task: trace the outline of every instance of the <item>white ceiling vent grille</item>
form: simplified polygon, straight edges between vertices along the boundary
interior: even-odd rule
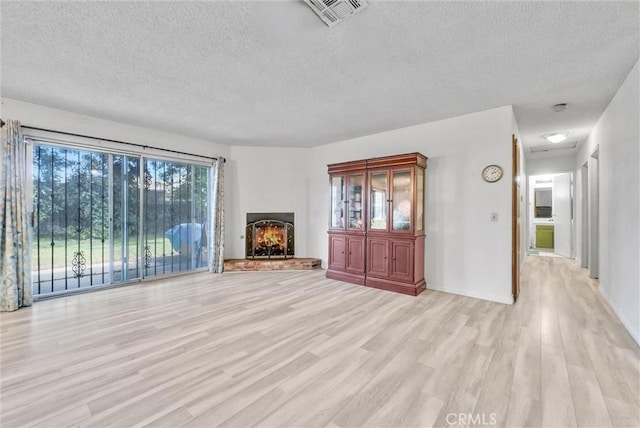
[[[331,27],[365,8],[367,4],[366,0],[304,0],[319,17],[326,24]]]
[[[531,153],[546,152],[550,151],[563,150],[574,149],[578,145],[577,141],[570,141],[572,142],[542,144],[535,146],[531,146],[530,149]]]

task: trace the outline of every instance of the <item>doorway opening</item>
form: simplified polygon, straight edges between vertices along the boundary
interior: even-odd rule
[[[528,244],[529,254],[538,255],[557,256],[570,258],[574,257],[574,247],[573,178],[573,173],[558,173],[545,175],[529,176],[529,240]]]

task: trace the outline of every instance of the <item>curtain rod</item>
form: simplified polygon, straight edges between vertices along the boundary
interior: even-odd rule
[[[24,128],[39,131],[51,132],[71,136],[85,138],[128,145],[139,147],[145,149],[151,149],[163,151],[178,154],[191,156],[213,160],[218,160],[218,157],[212,157],[200,155],[193,154],[175,150],[160,148],[122,141],[97,137],[74,133],[42,128],[24,125],[21,126]],[[226,158],[222,158],[224,163],[226,162]]]

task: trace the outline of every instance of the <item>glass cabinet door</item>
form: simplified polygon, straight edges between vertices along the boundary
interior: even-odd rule
[[[348,175],[348,206],[349,220],[347,228],[351,229],[360,230],[364,230],[363,207],[363,195],[364,173],[360,174]]]
[[[412,204],[411,179],[411,170],[394,170],[392,173],[392,230],[397,231],[411,231]]]
[[[344,223],[345,197],[345,176],[331,176],[331,207],[330,228],[335,229],[344,229],[345,225]]]
[[[370,174],[370,196],[369,200],[370,206],[370,230],[388,230],[387,223],[387,212],[388,198],[387,191],[388,187],[386,170],[381,172],[375,172]]]

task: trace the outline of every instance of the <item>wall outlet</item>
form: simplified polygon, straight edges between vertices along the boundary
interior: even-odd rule
[[[498,220],[498,213],[491,213],[491,222],[497,222]]]

